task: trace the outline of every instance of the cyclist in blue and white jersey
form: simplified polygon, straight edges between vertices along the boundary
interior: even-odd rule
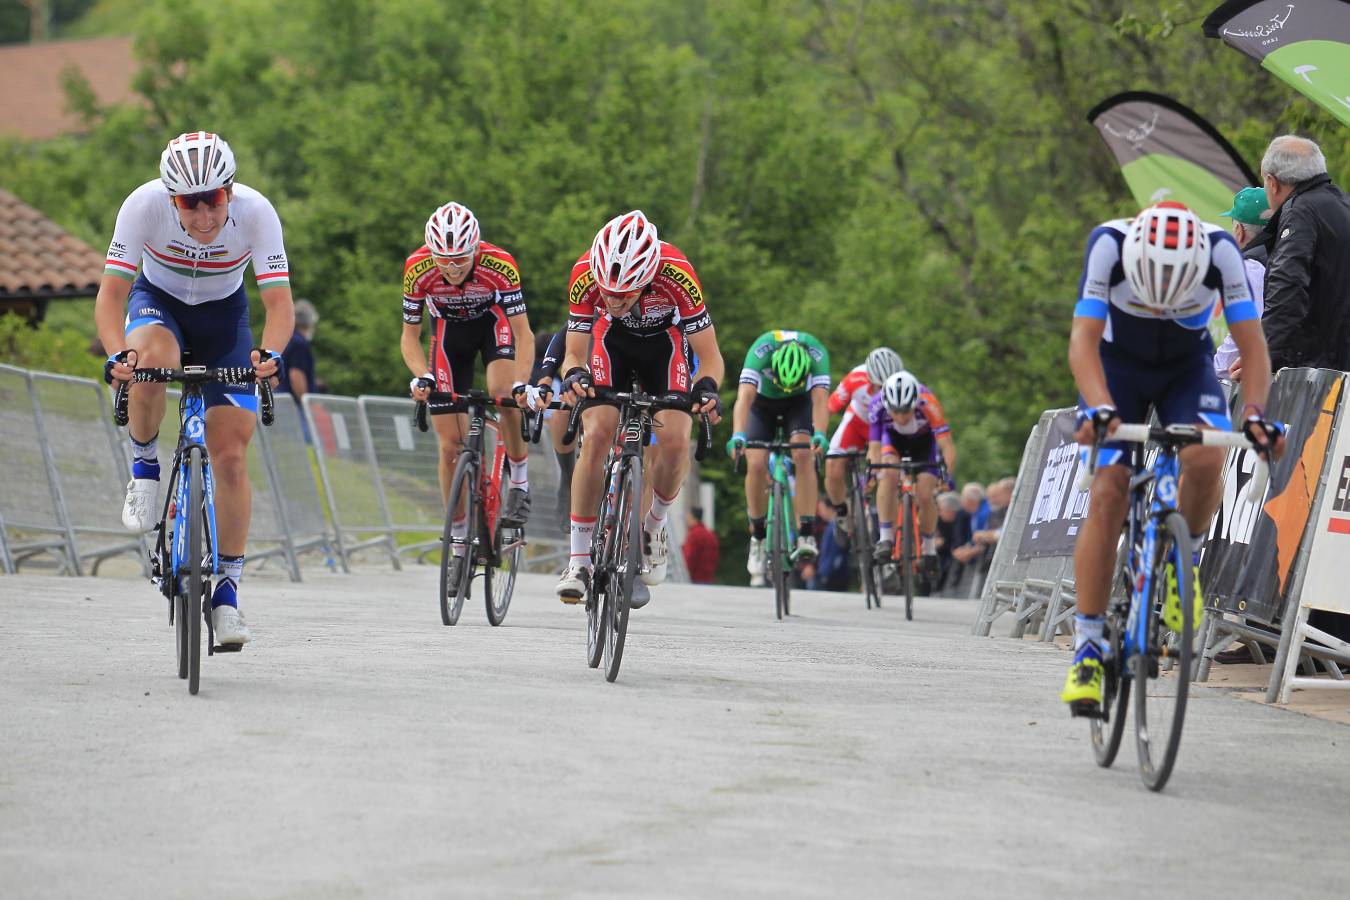
[[[216,134],[192,131],[170,140],[160,159],[160,177],[133,190],[119,211],[95,308],[96,330],[110,355],[103,371],[107,381],[130,381],[135,367],[179,367],[184,349],[191,348],[193,363],[210,367],[253,367],[259,379],[277,375],[277,361],[294,328],[293,302],[280,221],[271,203],[256,190],[235,182],[236,164],[228,144]],[[251,512],[251,491],[246,465],[247,446],[253,436],[258,405],[254,386],[205,385],[203,391],[206,406],[207,442],[217,486],[219,579],[212,596],[212,622],[216,641],[223,645],[247,643],[251,635],[236,606]],[[131,531],[144,532],[155,527],[160,470],[156,443],[166,401],[164,384],[138,383],[130,388],[128,429],[133,451],[133,470],[123,511],[123,522]],[[260,349],[254,349],[243,271],[251,262],[266,314]]]
[[[1227,324],[1247,367],[1242,386],[1244,405],[1241,429],[1259,444],[1281,449],[1280,429],[1266,421],[1264,408],[1269,388],[1269,356],[1239,247],[1223,228],[1202,222],[1182,204],[1165,202],[1144,209],[1134,220],[1115,220],[1099,226],[1090,234],[1070,339],[1069,362],[1080,392],[1078,442],[1089,445],[1100,428],[1109,436],[1120,422],[1145,423],[1151,405],[1164,425],[1195,424],[1205,428],[1232,429],[1227,404],[1212,365],[1214,349],[1206,327],[1221,296]],[[1103,624],[1121,531],[1127,511],[1130,469],[1127,443],[1106,442],[1092,486],[1089,512],[1074,549],[1077,601],[1075,656],[1061,697],[1075,715],[1101,715],[1104,641]],[[1221,498],[1224,449],[1195,445],[1181,450],[1182,481],[1178,506],[1198,546]],[[1170,584],[1163,622],[1178,631],[1187,613],[1198,625],[1203,606],[1197,577],[1192,610],[1181,611],[1177,584]]]

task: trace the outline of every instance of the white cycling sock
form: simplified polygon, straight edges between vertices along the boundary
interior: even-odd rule
[[[453,547],[454,556],[463,556],[465,552],[466,546],[463,542],[468,532],[468,522],[467,515],[455,518],[451,524],[451,537],[454,542]]]
[[[228,556],[221,553],[218,557],[220,568],[220,578],[213,591],[211,604],[213,609],[223,605],[237,607],[237,598],[239,583],[242,578],[242,571],[244,563],[244,556]]]
[[[881,540],[893,542],[895,538],[895,527],[894,523],[889,523],[883,522],[879,524],[879,536]]]
[[[1075,618],[1075,653],[1090,643],[1094,643],[1100,651],[1105,651],[1104,630],[1104,616],[1092,616],[1076,613]]]
[[[921,537],[921,554],[926,556],[935,555],[937,551],[936,534],[926,534]]]
[[[529,491],[528,468],[528,455],[515,459],[508,456],[510,488]]]
[[[666,522],[668,510],[678,496],[678,492],[669,498],[662,497],[659,493],[653,489],[652,496],[652,504],[644,521],[644,529],[653,534],[659,532]]]
[[[570,516],[570,554],[569,561],[570,565],[581,565],[589,570],[591,566],[590,547],[597,521],[596,517],[586,518]]]
[[[157,451],[157,433],[146,442],[137,441],[134,437],[130,438],[132,453],[132,478],[158,480],[160,476],[160,468]]]

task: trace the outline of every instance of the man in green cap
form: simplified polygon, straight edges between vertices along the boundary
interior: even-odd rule
[[[1219,215],[1233,219],[1232,233],[1242,252],[1253,299],[1259,312],[1263,310],[1265,267],[1268,254],[1270,236],[1265,229],[1271,213],[1265,189],[1259,187],[1247,187],[1237,193],[1229,210]],[[1241,362],[1234,339],[1229,334],[1217,350],[1214,359],[1215,371],[1219,378],[1238,382],[1241,378]]]

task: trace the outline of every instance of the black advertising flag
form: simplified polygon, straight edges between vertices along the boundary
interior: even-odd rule
[[[1203,23],[1206,37],[1216,38],[1258,61],[1262,66],[1329,112],[1343,124],[1350,125],[1350,3],[1344,0],[1230,0],[1212,12]]]
[[[1232,205],[1233,197],[1242,188],[1259,184],[1258,179],[1227,140],[1212,125],[1185,106],[1164,95],[1142,91],[1130,91],[1106,99],[1089,112],[1087,117],[1108,145],[1140,208],[1165,200],[1179,201],[1210,222]]]

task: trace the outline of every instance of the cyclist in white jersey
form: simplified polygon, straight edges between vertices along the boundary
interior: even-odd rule
[[[193,363],[210,367],[253,367],[259,379],[277,375],[279,354],[294,330],[293,302],[280,221],[270,202],[260,193],[234,181],[236,165],[228,144],[215,134],[194,131],[172,139],[161,156],[159,179],[140,186],[125,200],[118,215],[95,307],[96,330],[109,354],[104,377],[110,382],[131,380],[135,367],[179,367],[184,349],[191,349]],[[254,386],[207,385],[202,388],[206,406],[207,442],[217,485],[218,549],[222,577],[212,596],[212,623],[218,644],[245,644],[251,637],[236,606],[251,512],[251,492],[245,457],[255,426],[257,402]],[[159,469],[157,439],[166,401],[164,384],[140,383],[130,387],[128,431],[133,448],[133,471],[123,511],[123,521],[129,530],[144,532],[153,528],[158,512]],[[251,262],[266,314],[260,348],[254,348],[243,276]]]

